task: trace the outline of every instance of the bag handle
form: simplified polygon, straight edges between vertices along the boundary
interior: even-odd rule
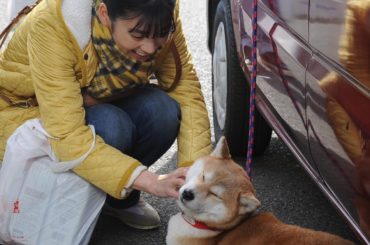
[[[168,48],[172,54],[174,59],[176,70],[176,72],[174,80],[170,86],[168,87],[166,87],[160,84],[160,82],[158,83],[158,87],[166,92],[170,92],[174,90],[180,81],[182,74],[182,65],[180,56],[174,41],[173,39],[169,45],[169,48]]]
[[[5,41],[15,24],[17,24],[21,18],[31,12],[33,8],[37,6],[42,0],[37,0],[36,3],[30,6],[26,6],[20,11],[18,13],[16,17],[12,19],[12,20],[5,28],[1,33],[0,36],[0,42],[1,40],[0,47],[0,51]]]
[[[54,173],[59,173],[68,171],[72,169],[77,166],[87,158],[90,153],[94,150],[96,143],[96,133],[95,129],[93,125],[88,125],[91,131],[93,138],[91,145],[87,152],[77,159],[72,160],[68,161],[59,162],[56,156],[52,150],[48,153],[51,158],[54,161],[49,163],[49,166]],[[40,119],[30,119],[29,123],[33,130],[36,130],[46,137],[52,139],[58,139],[58,138],[51,136],[44,128],[42,124]]]
[[[50,162],[49,164],[51,168],[54,173],[59,173],[68,171],[72,169],[77,166],[85,160],[93,150],[95,148],[96,140],[96,134],[95,129],[93,125],[88,125],[88,126],[91,130],[93,137],[93,139],[90,147],[88,151],[80,157],[78,159],[70,160],[72,161],[56,162]],[[54,157],[53,155],[54,159],[56,159],[55,155]]]
[[[182,74],[182,65],[180,56],[174,41],[172,41],[171,44],[170,49],[172,52],[174,58],[176,69],[176,74],[174,80],[174,81],[169,88],[163,88],[165,92],[170,92],[174,90],[180,81]]]

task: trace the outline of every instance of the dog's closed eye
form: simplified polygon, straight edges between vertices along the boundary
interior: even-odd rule
[[[222,198],[218,195],[215,193],[211,191],[209,193],[210,195],[219,199],[222,200]]]
[[[223,199],[216,194],[216,193],[211,192],[208,194],[211,194],[213,196],[218,198],[219,199]]]

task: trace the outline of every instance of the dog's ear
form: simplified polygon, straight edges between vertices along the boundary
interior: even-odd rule
[[[255,210],[260,206],[260,202],[253,194],[249,193],[242,193],[239,198],[240,205],[239,208],[239,214],[242,215],[253,212]]]
[[[223,135],[219,140],[215,148],[211,154],[211,156],[219,158],[227,158],[227,159],[231,158],[231,157],[228,146],[226,139]]]

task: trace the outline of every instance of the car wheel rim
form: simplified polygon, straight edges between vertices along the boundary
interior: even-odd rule
[[[213,65],[213,77],[214,81],[213,86],[213,98],[214,108],[218,124],[221,130],[223,130],[225,125],[226,110],[227,82],[227,60],[226,41],[225,28],[223,22],[220,22],[219,26],[218,26],[215,38],[214,46],[213,61],[212,59]]]

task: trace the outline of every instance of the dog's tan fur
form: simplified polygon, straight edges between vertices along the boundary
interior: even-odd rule
[[[195,228],[185,221],[180,213],[171,218],[168,226],[167,245],[226,245],[235,244],[240,245],[247,244],[251,245],[264,244],[282,244],[286,245],[309,244],[354,244],[349,241],[328,233],[316,231],[282,223],[271,213],[256,213],[255,210],[261,205],[255,196],[255,191],[251,183],[245,174],[244,170],[231,159],[225,138],[221,138],[213,153],[196,161],[189,170],[185,184],[180,190],[179,206],[184,214],[207,225],[211,230]],[[184,191],[189,191],[193,194],[190,198],[184,196]]]

